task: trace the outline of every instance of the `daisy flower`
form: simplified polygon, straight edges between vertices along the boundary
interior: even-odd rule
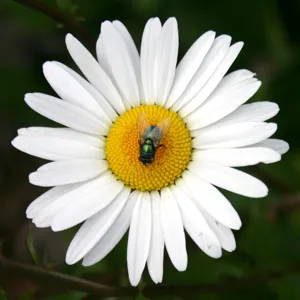
[[[217,187],[248,197],[265,197],[268,192],[266,185],[254,177],[234,168],[264,163],[278,162],[289,147],[286,142],[270,138],[277,129],[276,124],[264,122],[278,113],[279,109],[276,103],[266,102],[243,104],[258,91],[261,83],[251,71],[243,69],[225,75],[243,47],[242,41],[231,45],[231,37],[227,35],[216,36],[215,31],[208,31],[198,38],[177,66],[178,44],[178,29],[176,19],[171,17],[162,25],[158,18],[152,18],[146,23],[139,53],[126,27],[119,21],[103,21],[96,47],[97,61],[77,39],[70,34],[66,36],[67,49],[84,76],[80,75],[61,63],[53,61],[43,64],[44,76],[59,97],[38,93],[25,94],[25,101],[34,111],[66,127],[59,128],[33,127],[20,129],[12,144],[21,151],[51,161],[29,175],[29,181],[35,185],[52,188],[31,203],[26,213],[37,227],[51,227],[53,231],[61,231],[84,222],[73,239],[66,254],[66,263],[73,264],[83,259],[83,266],[90,266],[100,261],[112,250],[128,230],[127,263],[130,283],[134,286],[138,285],[146,263],[152,280],[159,284],[163,277],[164,248],[177,271],[183,271],[187,268],[186,232],[205,254],[218,259],[222,254],[222,250],[233,251],[236,246],[232,229],[237,230],[241,227],[241,221],[237,212]],[[142,112],[153,130],[163,120],[168,120],[169,126],[159,146],[154,147],[154,159],[147,165],[141,161],[141,145],[138,120]],[[153,140],[148,140],[153,147]]]

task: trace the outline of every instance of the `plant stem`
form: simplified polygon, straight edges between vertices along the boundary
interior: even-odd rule
[[[67,30],[73,33],[78,38],[88,44],[94,47],[95,41],[95,39],[82,27],[74,20],[73,19],[62,12],[57,8],[48,5],[38,0],[13,0],[13,1],[23,5],[29,7],[46,15],[59,23],[63,24]]]
[[[9,259],[1,255],[0,258],[0,274],[7,276],[15,276],[34,281],[41,284],[41,285],[54,286],[57,288],[61,288],[65,290],[72,290],[84,292],[91,294],[105,297],[112,296],[131,296],[137,294],[137,289],[129,287],[112,287],[65,274],[36,266],[27,264]]]
[[[140,291],[136,288],[130,287],[122,287],[110,286],[97,283],[51,270],[19,262],[6,258],[0,254],[0,274],[21,277],[32,280],[42,285],[53,286],[66,290],[72,290],[84,292],[95,296],[89,296],[85,299],[97,299],[96,296],[109,297],[136,297]],[[169,295],[175,295],[179,296],[201,294],[210,294],[227,293],[244,289],[250,288],[257,285],[262,284],[270,280],[280,278],[286,275],[292,274],[300,271],[300,262],[281,270],[273,270],[266,272],[252,275],[248,277],[212,284],[180,285],[147,285],[143,288],[142,292],[145,296],[150,298],[158,296]]]

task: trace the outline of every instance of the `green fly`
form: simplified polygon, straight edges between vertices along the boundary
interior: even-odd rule
[[[145,113],[141,112],[138,117],[137,125],[138,129],[138,133],[140,148],[140,155],[139,160],[146,166],[151,164],[154,160],[155,153],[157,148],[161,146],[161,142],[168,132],[170,127],[171,121],[170,117],[163,120],[155,126],[149,124],[148,119]]]

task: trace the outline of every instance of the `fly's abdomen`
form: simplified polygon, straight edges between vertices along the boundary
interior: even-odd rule
[[[140,160],[143,164],[147,165],[153,162],[154,157],[155,153],[155,149],[154,145],[150,142],[145,141],[145,143],[141,144],[140,149]]]

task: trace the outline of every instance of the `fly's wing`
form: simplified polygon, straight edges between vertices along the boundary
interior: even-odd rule
[[[139,143],[141,144],[143,143],[145,138],[144,139],[146,129],[149,128],[150,125],[148,121],[147,115],[143,112],[141,112],[138,117],[137,124],[138,133]]]
[[[170,128],[171,122],[171,118],[169,117],[160,122],[160,123],[153,128],[151,132],[148,136],[152,141],[155,147],[158,147],[161,142],[167,134]]]

